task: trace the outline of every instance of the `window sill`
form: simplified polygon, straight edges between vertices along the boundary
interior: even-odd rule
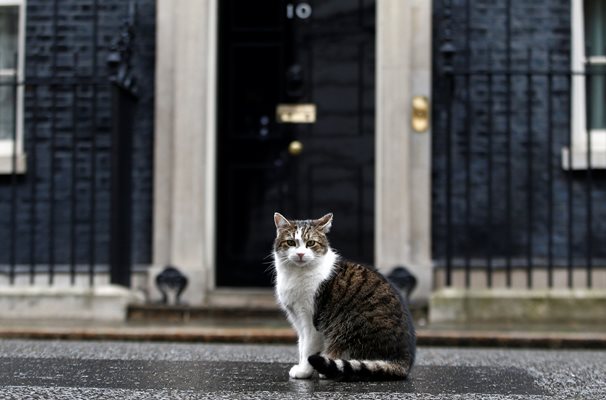
[[[588,169],[588,155],[586,149],[573,149],[571,154],[569,156],[569,148],[565,146],[562,150],[562,168],[565,170],[575,171]],[[591,169],[606,169],[606,148],[591,149]],[[569,165],[569,157],[570,159],[572,165]]]
[[[15,169],[13,172],[13,156],[5,154],[0,154],[0,175],[10,175],[14,173],[19,174],[25,174],[26,170],[26,154],[17,154],[15,158]]]

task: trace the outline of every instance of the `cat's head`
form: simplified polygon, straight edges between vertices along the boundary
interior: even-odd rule
[[[331,226],[333,217],[332,213],[327,214],[318,219],[312,220],[290,220],[286,218],[279,213],[274,213],[274,220],[277,232],[276,238],[274,244],[274,251],[281,261],[297,266],[304,266],[312,264],[326,254],[330,249],[329,242],[327,236]]]

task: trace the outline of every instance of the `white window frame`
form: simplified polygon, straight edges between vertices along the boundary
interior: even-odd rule
[[[585,53],[584,0],[571,0],[571,24],[572,42],[571,69],[575,74],[572,78],[571,127],[571,137],[572,151],[566,146],[562,152],[562,165],[565,170],[583,170],[588,169],[588,144],[586,108],[586,88],[584,75],[586,62],[590,61],[597,64],[606,63],[606,57],[592,57],[588,60]],[[599,129],[590,131],[591,139],[591,169],[606,169],[606,129]],[[569,157],[572,162],[569,166]]]
[[[16,114],[16,143],[11,139],[0,139],[0,174],[24,173],[26,169],[26,157],[24,151],[24,141],[23,137],[24,129],[24,89],[23,85],[18,85],[17,89]],[[17,81],[22,82],[24,75],[25,49],[25,42],[26,0],[0,0],[0,7],[15,6],[19,8],[18,52],[17,61],[18,64],[15,72],[13,71],[0,69],[0,74],[4,77],[8,76],[12,77],[16,71]],[[13,152],[16,148],[16,168],[13,168]]]

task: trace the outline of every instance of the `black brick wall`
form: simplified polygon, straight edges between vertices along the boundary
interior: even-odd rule
[[[494,74],[490,85],[488,74],[482,72],[455,78],[452,106],[451,154],[452,158],[452,256],[459,261],[468,256],[482,266],[491,253],[501,265],[505,257],[510,256],[522,266],[530,255],[534,264],[546,264],[549,239],[550,175],[553,179],[553,224],[551,235],[556,265],[566,265],[570,243],[575,265],[584,265],[587,254],[588,233],[587,224],[587,174],[583,172],[570,173],[562,169],[562,150],[570,140],[569,81],[565,75],[554,75],[549,93],[549,78],[545,73],[532,75],[530,83],[525,71],[569,70],[570,66],[570,2],[566,0],[511,0],[509,33],[507,0],[439,0],[434,2],[433,141],[433,255],[440,264],[446,255],[447,225],[447,124],[449,97],[447,79],[441,74],[445,60],[440,48],[450,38],[456,50],[453,63],[457,72],[465,69],[502,71],[508,68],[508,48],[511,69],[522,72],[511,76],[509,89],[505,74]],[[591,200],[593,207],[591,229],[592,255],[593,259],[606,258],[606,192],[606,177],[603,171],[594,170]],[[507,217],[506,201],[507,161],[507,133],[508,119],[511,126],[511,221]],[[573,211],[573,241],[568,243],[568,183],[572,185]],[[550,125],[553,133],[552,146],[548,146]],[[492,178],[489,173],[490,154],[492,158]],[[511,244],[507,233],[511,225]],[[506,108],[509,94],[510,111]],[[446,11],[451,3],[451,15]],[[492,190],[487,189],[492,179]],[[491,195],[492,205],[487,204]]]
[[[26,82],[42,81],[41,85],[28,85],[25,95],[25,149],[28,159],[26,174],[17,177],[17,186],[12,186],[12,176],[0,175],[0,265],[9,262],[14,239],[16,264],[34,263],[43,265],[54,259],[55,264],[68,264],[72,258],[71,227],[75,223],[75,251],[77,264],[88,263],[93,255],[96,263],[107,264],[109,245],[110,152],[111,107],[109,85],[95,87],[84,85],[75,90],[68,86],[48,87],[51,77],[87,79],[96,77],[105,83],[108,79],[107,58],[111,43],[117,39],[128,14],[129,2],[124,0],[96,0],[78,0],[28,0],[26,35]],[[139,100],[134,121],[133,196],[133,254],[135,263],[149,263],[151,257],[152,193],[154,61],[155,53],[155,0],[137,0],[135,49],[133,58],[134,74],[137,79]],[[75,218],[72,213],[73,192],[76,199]],[[10,228],[13,214],[16,230],[14,234]],[[94,193],[92,181],[93,168],[96,173]],[[11,206],[13,193],[16,197],[16,207]],[[54,179],[50,170],[54,161]]]

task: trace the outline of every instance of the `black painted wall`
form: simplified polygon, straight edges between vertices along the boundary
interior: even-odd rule
[[[17,185],[12,187],[13,177],[5,175],[0,176],[0,264],[7,264],[14,253],[14,263],[28,265],[31,261],[42,266],[51,262],[61,266],[70,263],[73,248],[76,264],[107,263],[109,247],[110,150],[111,108],[108,86],[80,87],[76,93],[69,87],[55,87],[52,91],[44,84],[40,86],[29,86],[25,94],[25,151],[28,158],[26,174],[17,176]],[[26,82],[38,78],[45,82],[52,77],[108,80],[109,71],[106,62],[111,43],[117,39],[128,14],[129,0],[28,0],[26,30]],[[133,168],[133,261],[139,264],[149,263],[151,256],[154,64],[155,50],[155,0],[137,0],[133,65],[138,84],[139,100],[135,118]],[[92,175],[94,160],[96,176],[93,192]],[[72,244],[72,224],[75,224],[75,240]],[[16,208],[12,204],[13,192],[16,197]],[[75,215],[71,205],[76,198]],[[51,167],[54,162],[54,173],[51,178]],[[75,171],[72,167],[72,156],[75,161]],[[77,128],[73,129],[74,114]],[[14,220],[15,232],[10,228]],[[53,147],[51,136],[55,131]]]
[[[444,264],[447,251],[446,240],[451,239],[454,265],[463,265],[468,257],[473,265],[486,265],[487,257],[493,257],[494,266],[502,265],[509,256],[514,265],[546,265],[551,252],[554,265],[567,265],[570,255],[575,266],[585,265],[589,247],[595,265],[603,265],[606,255],[606,177],[603,171],[593,170],[591,176],[591,207],[593,215],[588,214],[588,176],[586,172],[571,173],[562,169],[562,148],[568,146],[570,138],[569,81],[564,75],[554,74],[551,83],[548,74],[533,74],[529,80],[526,71],[568,70],[571,64],[570,0],[438,0],[434,2],[433,141],[433,254],[439,266]],[[455,50],[453,61],[455,71],[520,70],[509,79],[503,74],[488,75],[482,72],[455,78],[452,102],[449,101],[448,81],[442,73],[446,62],[442,50],[449,39]],[[451,154],[452,228],[450,234],[447,229],[447,208],[448,150]],[[507,153],[508,131],[511,132],[511,193],[507,194],[508,166]],[[452,107],[451,146],[447,146],[448,138],[447,121],[449,103]],[[572,198],[572,216],[567,212]],[[507,198],[511,206],[508,219]]]

